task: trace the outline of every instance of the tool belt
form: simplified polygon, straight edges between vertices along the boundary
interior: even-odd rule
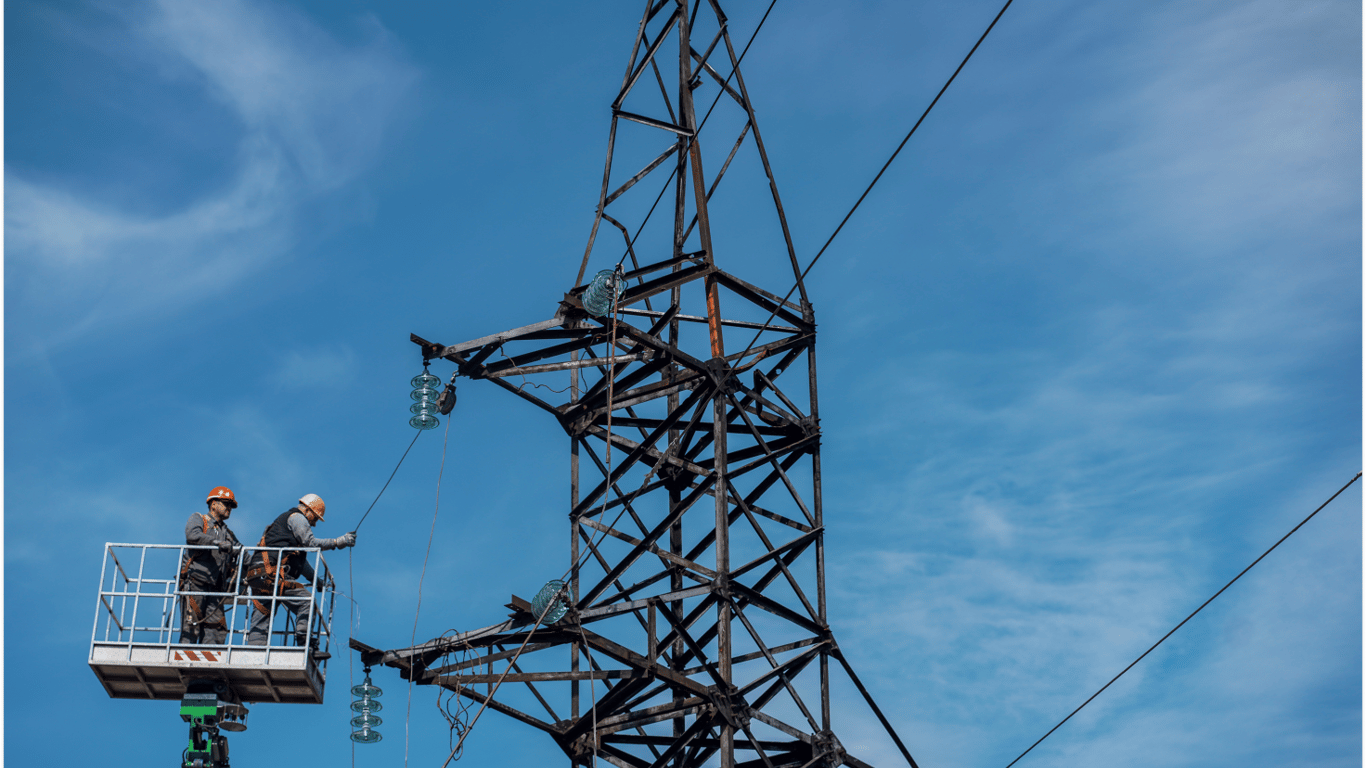
[[[300,582],[288,579],[279,564],[272,564],[269,551],[261,550],[262,565],[250,567],[244,575],[243,580],[254,596],[261,597],[278,597],[288,590],[307,588]],[[252,604],[262,615],[271,613],[262,600],[251,600]],[[264,546],[264,539],[260,546]]]
[[[209,617],[206,614],[206,607],[203,595],[182,594],[180,598],[188,612],[181,621],[194,625],[204,624]],[[195,561],[189,556],[183,558],[178,577],[178,588],[182,593],[200,591],[223,591],[223,577],[220,573],[217,586],[220,590],[205,590],[202,585],[192,584],[191,579],[191,568]],[[231,606],[224,606],[222,598],[218,598],[219,610],[229,610]],[[221,622],[215,622],[210,626],[215,626]],[[209,598],[210,602],[215,598]]]
[[[194,626],[207,623],[210,627],[224,624],[222,617],[223,611],[231,609],[231,605],[227,605],[224,598],[183,593],[216,590],[205,589],[205,585],[192,583],[188,569],[182,569],[178,586],[182,593],[180,598],[185,609],[182,620],[186,624]],[[216,614],[210,616],[210,609]]]

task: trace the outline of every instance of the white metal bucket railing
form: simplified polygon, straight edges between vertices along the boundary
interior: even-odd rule
[[[266,552],[277,563],[286,551],[302,551],[316,562],[313,582],[301,582],[308,590],[312,606],[305,647],[315,642],[320,650],[328,650],[335,597],[329,571],[319,549],[244,547],[238,555],[226,592],[203,592],[182,590],[179,584],[180,565],[190,550],[217,550],[211,546],[106,543],[91,645],[156,645],[189,647],[179,642],[182,596],[222,597],[228,632],[224,644],[201,646],[207,648],[255,647],[246,643],[253,600],[271,609],[272,620],[265,649],[284,647],[293,632],[293,613],[285,609],[285,604],[303,599],[280,596],[278,580],[270,597],[251,595],[242,582],[247,563],[255,552]],[[288,616],[282,629],[273,628],[279,613]]]

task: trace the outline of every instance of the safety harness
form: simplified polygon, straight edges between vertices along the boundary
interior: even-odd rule
[[[204,607],[196,595],[182,594],[181,597],[188,611],[181,622],[196,626],[205,622]],[[207,555],[211,558],[213,554],[199,551],[187,551],[182,561],[178,580],[179,588],[183,593],[192,591],[189,577],[191,566],[203,555]],[[210,532],[210,516],[206,514],[201,514],[202,524],[202,530],[207,536]],[[230,530],[224,529],[231,536]],[[223,576],[220,571],[220,581]]]
[[[269,597],[282,595],[286,590],[306,588],[300,582],[288,579],[284,566],[290,558],[302,554],[302,550],[284,551],[278,563],[271,563],[271,552],[265,549],[272,529],[277,525],[282,524],[296,510],[289,510],[266,527],[258,544],[258,552],[261,557],[261,564],[250,566],[244,576],[244,581],[250,589],[252,594],[258,597]],[[252,603],[261,614],[272,614],[260,600],[252,600]]]

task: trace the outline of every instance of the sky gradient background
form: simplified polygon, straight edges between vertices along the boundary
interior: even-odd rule
[[[925,768],[1001,768],[1361,469],[1361,5],[1351,2],[1057,2],[1016,2],[808,279],[819,323],[830,617],[843,648]],[[597,199],[610,108],[639,18],[640,2],[560,4],[164,2],[12,2],[5,4],[5,757],[13,764],[171,765],[186,738],[174,702],[108,701],[85,662],[103,542],[174,542],[210,487],[226,483],[242,501],[230,524],[245,541],[306,491],[328,500],[324,537],[352,528],[409,442],[408,380],[421,369],[409,332],[450,343],[543,319],[573,281]],[[1357,485],[1019,765],[1134,766],[1361,765],[1361,491]],[[810,259],[995,14],[998,3],[778,2],[743,66],[802,261]],[[485,382],[460,387],[416,639],[497,622],[510,592],[528,596],[563,569],[569,450],[561,428]],[[364,528],[352,563],[360,640],[387,648],[409,645],[441,458],[440,431],[422,437]],[[346,655],[336,656],[324,706],[258,705],[232,747],[234,764],[350,761]],[[489,712],[465,745],[468,765],[547,765],[565,760],[551,740]],[[883,767],[897,759],[848,691],[836,690],[836,731],[851,751]],[[400,765],[405,755],[403,686],[385,669],[384,742],[356,749],[356,765]],[[413,691],[408,763],[439,766],[448,736],[428,688]],[[782,293],[784,264],[717,241],[722,268]],[[733,37],[743,44],[767,4],[730,2]],[[748,201],[718,196],[713,202],[743,218]]]

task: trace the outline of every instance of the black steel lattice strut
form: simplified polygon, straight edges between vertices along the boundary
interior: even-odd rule
[[[715,0],[647,2],[620,92],[613,101],[605,171],[596,215],[576,282],[549,320],[450,346],[413,337],[426,359],[451,361],[460,375],[492,382],[557,418],[571,440],[570,611],[558,622],[536,627],[529,602],[513,597],[508,619],[499,624],[386,652],[353,640],[367,664],[386,664],[419,683],[442,686],[549,734],[577,766],[598,757],[623,768],[692,768],[716,759],[723,768],[798,768],[868,764],[847,752],[833,733],[830,693],[831,655],[865,695],[829,631],[827,609],[814,320],[779,196],[724,14]],[[800,303],[788,301],[718,267],[726,239],[708,207],[727,171],[747,165],[765,174],[783,239],[772,250],[785,254],[799,283]],[[616,317],[593,317],[584,307],[585,278],[604,221],[622,234],[626,284]],[[708,136],[727,129],[739,137],[707,157],[700,139],[693,93],[712,86],[729,109],[712,116]],[[627,127],[636,134],[667,139],[667,150],[645,154],[625,175],[614,172]],[[652,178],[673,189],[673,222],[651,222]],[[559,402],[525,390],[533,377],[568,379],[567,399]],[[677,54],[678,79],[671,89],[659,62]],[[911,766],[915,763],[893,732],[892,737]],[[510,683],[491,697],[493,683]]]

